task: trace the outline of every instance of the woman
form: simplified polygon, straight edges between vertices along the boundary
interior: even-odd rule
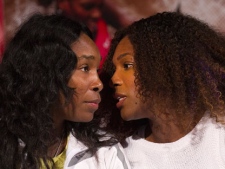
[[[0,168],[8,169],[17,168],[23,169],[40,168],[83,168],[114,168],[112,167],[124,168],[125,164],[125,158],[120,149],[119,145],[111,146],[117,142],[114,138],[105,138],[105,133],[100,127],[103,115],[99,114],[94,115],[101,100],[100,93],[103,87],[102,83],[99,78],[97,70],[101,59],[99,52],[91,37],[90,31],[86,26],[68,19],[62,16],[54,15],[49,16],[35,15],[25,22],[10,43],[5,52],[0,69],[0,79],[1,83],[0,88],[0,131],[1,135],[0,148]],[[122,155],[120,159],[117,154]]]
[[[224,158],[225,150],[225,125],[224,127],[225,107],[224,101],[225,93],[225,40],[223,36],[213,30],[205,24],[189,16],[185,16],[180,13],[160,13],[153,16],[136,22],[124,29],[117,32],[114,38],[106,61],[104,65],[102,74],[106,91],[110,92],[106,85],[108,84],[107,78],[111,80],[111,86],[114,90],[114,98],[117,100],[112,102],[103,92],[101,111],[113,113],[107,122],[108,128],[117,135],[122,143],[127,136],[125,151],[132,168],[143,169],[147,168],[156,169],[171,168],[175,169],[205,168],[203,169],[225,168]],[[116,102],[117,109],[119,109],[122,119],[129,122],[119,121],[113,102]]]

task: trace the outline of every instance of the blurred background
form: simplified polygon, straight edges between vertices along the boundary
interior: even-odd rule
[[[159,12],[168,11],[175,11],[191,15],[209,24],[214,29],[225,33],[225,0],[0,0],[0,59],[5,47],[16,31],[22,22],[35,13],[41,13],[46,14],[59,13],[67,16],[73,19],[82,21],[89,26],[94,35],[95,41],[100,49],[100,51],[104,62],[104,56],[107,53],[111,38],[112,38],[115,31],[128,25],[135,21],[155,14]]]

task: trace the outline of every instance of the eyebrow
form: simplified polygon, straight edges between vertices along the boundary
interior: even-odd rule
[[[118,56],[117,60],[119,60],[128,55],[134,56],[131,54],[133,53],[126,52],[128,53],[124,53]]]
[[[95,57],[92,55],[82,55],[78,57],[79,61],[81,59],[94,60],[95,60]]]

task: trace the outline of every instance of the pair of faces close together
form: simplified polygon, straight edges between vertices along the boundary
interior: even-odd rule
[[[13,156],[12,160],[18,161],[26,167],[34,163],[35,159],[47,159],[54,157],[55,151],[59,147],[62,153],[67,146],[60,147],[56,139],[51,140],[48,134],[57,138],[62,135],[62,131],[66,133],[65,143],[70,132],[80,141],[89,148],[95,148],[115,144],[114,140],[99,141],[101,134],[100,130],[107,129],[120,141],[133,134],[143,125],[148,125],[144,131],[144,138],[150,142],[163,143],[170,143],[178,140],[188,134],[205,114],[209,110],[212,118],[216,118],[219,123],[224,116],[224,61],[225,50],[223,46],[224,38],[204,24],[192,18],[175,13],[162,13],[136,22],[130,26],[116,33],[101,75],[106,87],[103,95],[100,109],[95,113],[101,100],[100,95],[103,85],[98,76],[98,68],[100,60],[100,55],[96,46],[84,28],[78,24],[68,24],[65,18],[57,19],[46,18],[45,23],[40,22],[43,18],[38,19],[42,31],[41,35],[38,31],[33,30],[32,37],[23,37],[30,28],[29,23],[23,27],[15,37],[6,52],[1,65],[1,78],[4,82],[1,86],[1,129],[4,137],[8,140],[13,137],[12,145],[2,143],[0,149],[6,149],[10,146],[18,147],[16,139],[22,139],[26,145],[21,157],[17,159],[21,152],[10,152]],[[122,118],[127,121],[136,121],[148,119],[128,126],[115,115],[118,108]],[[8,160],[1,153],[2,166],[7,166]],[[128,153],[128,160],[132,163],[134,158]],[[30,133],[22,132],[28,126]],[[27,164],[23,158],[24,155],[28,156]],[[51,24],[50,28],[43,26],[47,23]],[[53,144],[52,152],[47,152]],[[109,82],[113,92],[108,88]],[[90,121],[94,118],[93,122],[82,124]],[[49,31],[52,31],[52,35],[48,35]],[[111,94],[118,102],[112,99]],[[39,85],[33,82],[39,81]],[[149,162],[155,161],[149,158]],[[43,96],[44,101],[40,100]],[[16,164],[12,164],[13,168]]]

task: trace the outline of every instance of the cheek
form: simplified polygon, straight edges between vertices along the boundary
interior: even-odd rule
[[[72,113],[76,112],[76,111],[80,104],[80,100],[81,100],[79,96],[81,95],[75,93],[68,104],[64,106],[65,110],[68,110],[65,112],[71,112],[69,113],[74,112]]]
[[[140,99],[136,97],[136,93],[134,96],[134,98],[131,104],[132,104],[135,109],[139,109],[140,108],[142,103],[141,103]]]
[[[127,102],[127,105],[122,108],[120,112],[121,114],[122,119],[127,120],[125,121],[135,120],[141,118],[140,114],[139,110],[140,111],[139,103],[138,100],[134,99],[133,101],[129,102]]]
[[[133,94],[132,98],[133,98],[129,104],[133,106],[130,106],[130,111],[133,111],[134,116],[138,115],[139,113],[140,115],[140,111],[143,107],[143,103],[142,100],[138,97],[138,93],[137,92],[133,92]]]
[[[81,83],[78,85],[76,85],[75,90],[74,90],[77,95],[78,98],[81,94],[82,95],[88,91],[88,87],[86,83],[86,86],[85,83]]]
[[[80,94],[84,93],[87,89],[88,88],[87,85],[87,80],[86,82],[84,78],[78,78],[80,79],[76,78],[71,78],[68,83],[68,85],[69,87],[74,89],[75,93]],[[79,77],[78,75],[77,77]]]
[[[127,78],[126,79],[124,79],[125,83],[127,83],[130,88],[134,91],[137,91],[135,89],[136,87],[135,82],[135,78],[133,74],[134,73],[130,73],[130,75],[125,77]]]

